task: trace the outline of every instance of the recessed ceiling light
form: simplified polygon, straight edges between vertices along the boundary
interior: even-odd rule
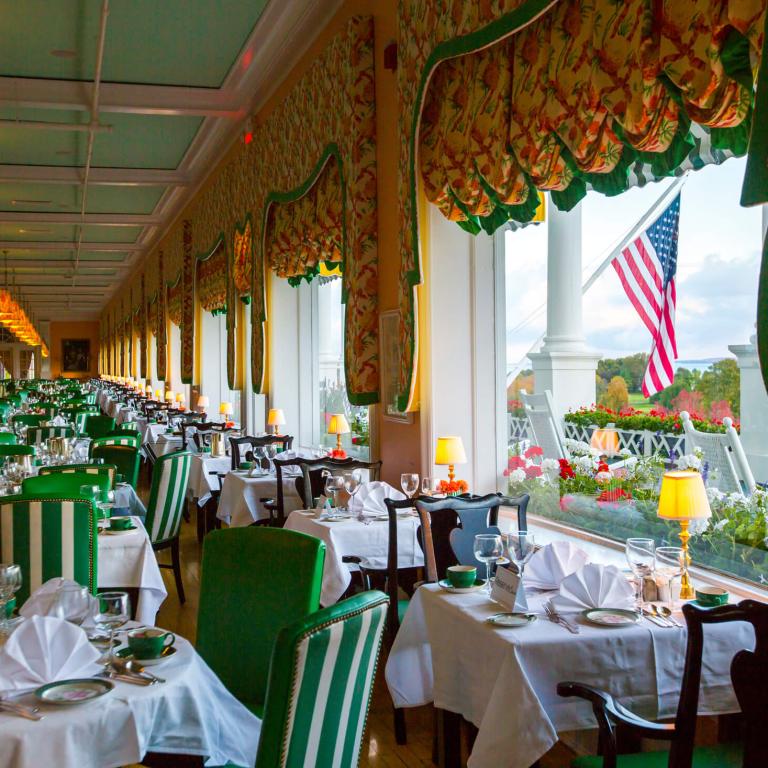
[[[68,59],[74,59],[77,55],[77,51],[72,49],[53,49],[49,52],[51,56],[59,58]]]
[[[48,205],[52,203],[52,200],[26,199],[14,199],[10,201],[12,205],[25,205],[29,204],[42,205]]]

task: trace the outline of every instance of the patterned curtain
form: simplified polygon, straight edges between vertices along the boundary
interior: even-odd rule
[[[423,106],[419,161],[426,195],[448,217],[471,231],[492,231],[511,218],[522,222],[532,219],[537,202],[533,187],[550,191],[557,207],[570,210],[591,188],[613,196],[633,185],[746,152],[752,112],[753,71],[760,49],[765,0],[665,2],[598,0],[586,6],[581,0],[565,0],[515,36],[477,52],[443,62],[433,76]]]
[[[147,301],[146,307],[147,329],[148,333],[155,337],[157,336],[157,313],[156,309],[157,293]]]
[[[203,310],[216,313],[226,311],[227,307],[227,249],[222,239],[208,258],[197,260],[197,282],[196,286],[198,299]]]
[[[0,350],[0,378],[13,378],[13,354],[11,349]]]
[[[295,285],[304,277],[309,280],[318,273],[320,262],[341,263],[344,237],[343,224],[343,210],[344,190],[338,162],[334,156],[330,156],[326,164],[310,188],[299,198],[291,202],[272,204],[269,209],[265,240],[267,262],[278,276],[287,278]]]
[[[29,379],[34,378],[34,350],[28,349],[23,349],[19,351],[20,369],[20,379]]]
[[[249,298],[251,293],[250,265],[252,257],[253,242],[251,219],[248,215],[242,228],[235,227],[232,267],[232,282],[237,293],[243,298]]]
[[[180,273],[174,283],[167,288],[167,315],[171,322],[180,327],[182,320],[182,303],[183,283],[181,274]]]

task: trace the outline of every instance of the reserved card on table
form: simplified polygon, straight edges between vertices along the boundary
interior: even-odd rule
[[[510,567],[501,565],[497,567],[491,591],[491,597],[512,612],[526,612],[528,608],[524,588],[517,572]]]

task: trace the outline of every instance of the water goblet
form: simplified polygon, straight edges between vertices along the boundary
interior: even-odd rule
[[[88,614],[90,606],[90,599],[88,589],[78,584],[72,583],[62,583],[55,593],[55,600],[52,611],[52,615],[66,620],[78,626],[82,625]]]
[[[476,534],[474,541],[474,555],[477,560],[485,563],[486,573],[486,590],[489,596],[491,592],[491,565],[499,560],[503,554],[503,549],[501,536],[497,534]]]
[[[345,490],[349,496],[348,509],[351,509],[354,497],[360,486],[360,477],[358,471],[353,471],[344,474],[343,477]]]
[[[401,487],[403,491],[409,499],[418,491],[419,485],[419,475],[416,473],[402,473],[400,479]]]
[[[655,569],[656,574],[660,575],[665,579],[669,593],[668,604],[670,611],[674,610],[674,600],[672,592],[672,587],[674,579],[682,575],[684,569],[685,559],[685,554],[681,547],[668,546],[656,547],[655,554],[655,558],[656,562]]]
[[[645,578],[653,573],[656,564],[655,543],[653,539],[631,537],[626,540],[625,549],[627,561],[635,577],[636,595],[636,610],[638,614],[642,614],[643,600],[643,587]]]
[[[517,569],[520,579],[522,580],[525,566],[534,554],[536,547],[534,534],[525,530],[521,530],[516,533],[510,533],[504,534],[503,538],[506,554],[515,565]]]
[[[338,505],[338,494],[344,487],[344,481],[343,477],[333,475],[329,475],[325,481],[325,493],[326,497],[333,497],[333,505],[336,509]]]
[[[437,488],[437,482],[435,478],[429,477],[423,477],[421,484],[421,493],[426,496],[432,496],[436,492]]]
[[[8,623],[6,615],[6,606],[20,588],[22,583],[22,577],[20,565],[14,564],[0,564],[0,634],[4,635],[7,634]]]
[[[114,638],[115,630],[130,618],[130,604],[129,595],[124,591],[102,592],[96,596],[98,603],[95,621],[98,625],[109,629],[109,652],[108,661],[110,665],[114,662]]]

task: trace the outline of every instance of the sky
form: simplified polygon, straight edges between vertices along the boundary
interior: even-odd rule
[[[729,356],[728,344],[745,344],[754,332],[761,239],[761,208],[743,208],[738,204],[746,161],[735,157],[718,166],[709,166],[690,174],[682,189],[677,276],[677,337],[679,360],[697,360]],[[507,309],[507,345],[508,367],[522,359],[546,328],[546,224],[540,224],[505,234]],[[650,337],[625,294],[613,267],[607,268],[583,299],[584,332],[588,345],[607,357],[618,357],[650,349]],[[670,183],[670,179],[609,198],[591,191],[582,203],[582,261],[585,281]]]

